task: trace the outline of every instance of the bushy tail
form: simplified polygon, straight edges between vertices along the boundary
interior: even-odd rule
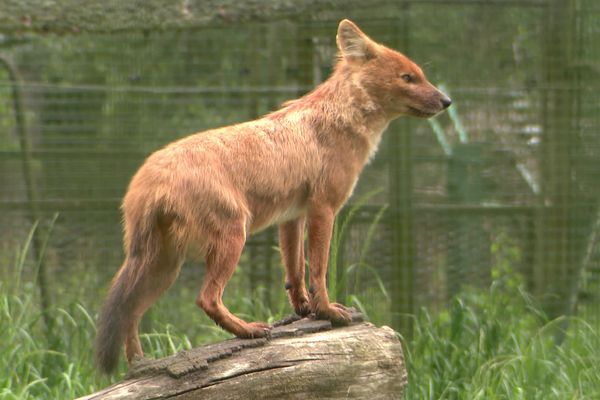
[[[152,214],[143,218],[132,213],[128,218],[126,212],[125,225],[125,245],[128,252],[124,263],[114,280],[99,316],[97,327],[97,334],[95,346],[96,356],[96,363],[100,371],[109,375],[115,370],[118,364],[120,349],[126,338],[128,325],[135,322],[136,305],[144,300],[138,298],[144,294],[139,291],[149,277],[150,268],[155,262],[161,250],[161,243],[160,236],[155,223],[156,219]]]
[[[131,317],[130,291],[126,281],[129,274],[127,270],[133,268],[126,259],[125,263],[110,289],[106,300],[98,318],[96,344],[95,342],[96,362],[97,366],[102,373],[109,374],[115,371],[118,364],[121,347],[125,339],[127,322]]]

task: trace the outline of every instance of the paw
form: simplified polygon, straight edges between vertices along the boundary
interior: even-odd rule
[[[269,337],[272,326],[266,323],[260,322],[251,322],[253,323],[248,323],[244,326],[244,330],[237,336],[241,338],[245,338],[250,339],[256,338]]]
[[[344,326],[349,324],[353,321],[350,313],[346,307],[340,304],[336,303],[332,303],[323,309],[317,310],[315,312],[317,319],[323,319],[331,321],[332,325],[337,326]]]
[[[294,302],[293,305],[296,314],[302,317],[305,317],[310,314],[311,310],[310,309],[310,304],[308,300],[304,299],[299,302]]]
[[[150,360],[147,358],[142,354],[135,354],[132,359],[128,360],[129,368],[130,368],[145,364]]]
[[[334,307],[347,312],[350,313],[351,311],[351,309],[347,307],[340,303],[330,303],[330,306]]]
[[[306,294],[297,294],[293,291],[289,291],[288,293],[291,305],[292,305],[296,314],[302,317],[309,315],[311,311],[310,303]]]

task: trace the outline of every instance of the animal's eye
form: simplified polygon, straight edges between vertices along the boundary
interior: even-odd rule
[[[414,81],[414,77],[410,74],[404,74],[400,77],[407,83],[413,83]]]

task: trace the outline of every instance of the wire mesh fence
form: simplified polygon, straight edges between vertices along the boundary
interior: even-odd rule
[[[400,50],[421,64],[432,82],[443,85],[455,101],[449,112],[432,121],[403,119],[392,124],[384,136],[378,155],[363,173],[351,201],[337,218],[336,295],[372,311],[376,320],[406,327],[408,316],[421,307],[440,309],[465,286],[488,287],[499,264],[521,273],[528,289],[544,300],[551,315],[578,310],[583,317],[599,322],[600,257],[598,253],[599,157],[600,9],[592,0],[507,2],[437,1],[391,2],[375,9],[338,9],[298,19],[179,30],[148,31],[143,28],[114,33],[80,33],[61,36],[33,34],[1,37],[0,48],[4,68],[0,69],[0,209],[0,237],[2,262],[10,266],[15,247],[23,243],[34,221],[46,228],[58,212],[44,257],[52,296],[59,297],[65,282],[81,281],[93,302],[122,261],[119,203],[130,178],[146,156],[164,144],[191,133],[259,117],[287,100],[301,95],[329,76],[335,57],[335,29],[340,18],[351,17],[374,39]],[[285,297],[275,229],[270,229],[250,238],[240,264],[243,276],[232,290],[258,296],[269,306]],[[199,289],[202,264],[196,263],[182,270],[182,284]]]

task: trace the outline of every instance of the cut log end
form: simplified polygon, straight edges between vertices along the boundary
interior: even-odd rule
[[[389,327],[378,328],[367,322],[362,322],[361,314],[353,313],[353,322],[350,326],[332,329],[331,323],[310,318],[289,318],[275,324],[270,338],[252,339],[233,339],[185,351],[173,356],[155,360],[141,360],[132,367],[125,380],[101,391],[80,399],[160,399],[164,398],[185,399],[282,399],[322,399],[345,398],[400,399],[407,382],[407,376],[401,344],[395,332]]]

